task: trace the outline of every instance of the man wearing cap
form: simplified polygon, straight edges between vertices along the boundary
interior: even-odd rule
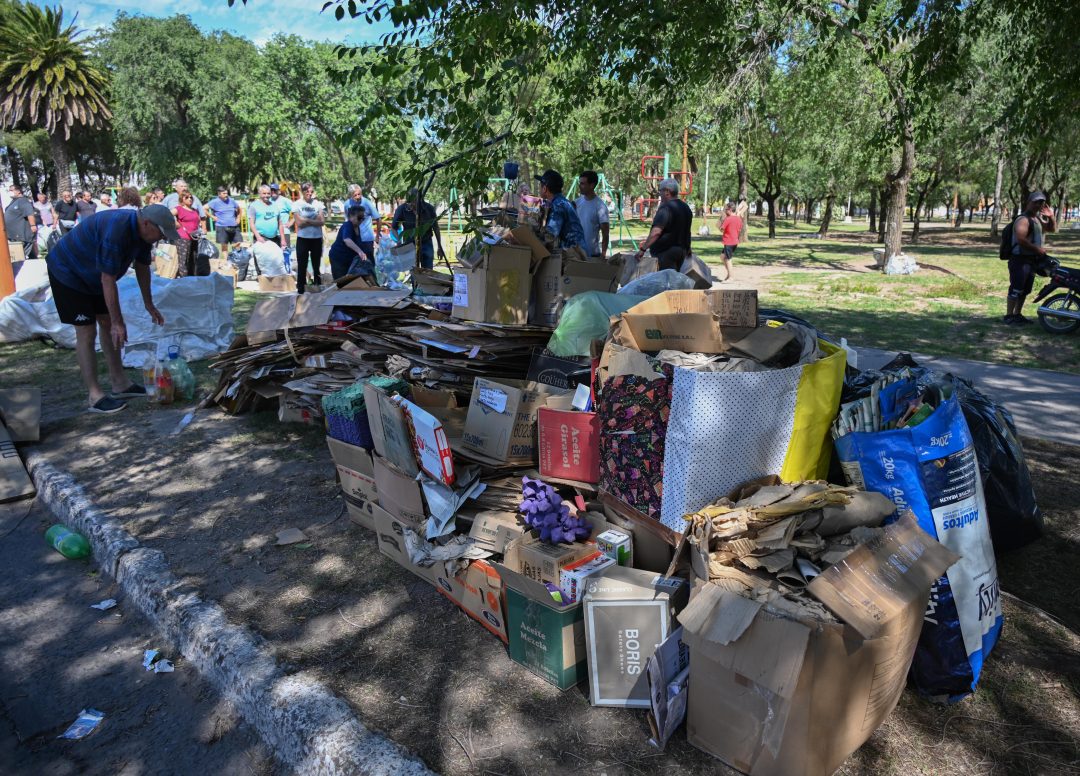
[[[561,174],[553,170],[547,170],[543,175],[535,177],[540,183],[540,194],[547,204],[548,214],[545,229],[559,240],[559,245],[563,248],[580,247],[586,249],[584,233],[581,222],[573,205],[563,194],[564,183]]]
[[[145,308],[155,324],[161,325],[165,322],[152,300],[150,267],[152,243],[162,240],[173,242],[179,240],[174,217],[168,208],[155,204],[139,210],[104,210],[87,217],[78,228],[64,235],[47,256],[47,267],[53,297],[60,321],[74,326],[76,333],[76,355],[83,381],[88,390],[89,412],[107,414],[121,411],[126,405],[125,398],[146,397],[145,387],[130,382],[122,366],[120,351],[128,337],[119,301],[117,282],[133,265]],[[98,330],[113,390],[107,395],[98,383],[95,341]]]
[[[1031,320],[1021,314],[1022,307],[1033,286],[1035,273],[1033,263],[1047,253],[1044,247],[1044,232],[1055,232],[1057,227],[1053,211],[1047,204],[1046,197],[1040,190],[1030,193],[1024,212],[1014,221],[1012,231],[1012,256],[1008,262],[1010,284],[1007,297],[1007,312],[1003,319],[1004,323],[1014,326],[1031,324]]]
[[[679,184],[674,178],[668,178],[661,181],[658,187],[661,203],[657,210],[653,220],[650,232],[640,244],[637,256],[640,260],[647,250],[656,258],[659,270],[670,269],[679,270],[683,261],[690,253],[693,212],[688,205],[679,198]]]
[[[396,234],[399,228],[403,228],[401,244],[413,243],[417,244],[417,250],[420,267],[432,270],[436,253],[433,239],[438,243],[438,257],[444,259],[445,255],[441,240],[441,234],[435,209],[432,205],[420,198],[419,191],[414,187],[409,190],[406,201],[397,208],[392,219],[391,232]]]

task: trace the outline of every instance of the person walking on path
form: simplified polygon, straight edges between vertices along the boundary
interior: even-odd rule
[[[558,239],[560,247],[566,249],[577,247],[585,248],[585,239],[581,222],[574,207],[563,194],[564,180],[559,172],[552,170],[546,170],[543,175],[535,177],[540,183],[540,195],[547,205],[548,211],[545,227],[548,232]]]
[[[438,219],[434,206],[420,198],[419,191],[414,187],[409,190],[406,201],[397,207],[393,216],[389,232],[396,235],[399,228],[403,229],[401,244],[415,243],[420,267],[426,269],[433,269],[436,252],[434,241],[438,243],[438,258],[445,259]]]
[[[722,235],[723,253],[723,261],[726,272],[725,281],[730,280],[732,276],[732,259],[740,240],[740,236],[744,228],[743,221],[736,213],[735,206],[730,203],[725,204],[724,215],[720,225]]]
[[[282,248],[285,244],[285,220],[281,218],[282,212],[279,196],[279,203],[275,204],[272,200],[270,185],[264,184],[258,187],[258,199],[249,205],[248,212],[248,219],[256,242],[270,241]]]
[[[1033,286],[1035,273],[1034,262],[1048,254],[1044,246],[1044,233],[1056,231],[1057,226],[1053,211],[1047,204],[1046,196],[1040,190],[1030,193],[1024,212],[1012,223],[1012,249],[1008,264],[1010,282],[1007,297],[1007,312],[1002,321],[1008,325],[1029,325],[1032,321],[1022,315],[1022,307]]]
[[[177,205],[170,209],[176,220],[179,239],[176,242],[178,267],[176,279],[195,275],[195,259],[192,249],[196,241],[201,222],[198,212],[194,205],[194,196],[186,190],[181,193]]]
[[[638,260],[648,251],[656,258],[659,270],[670,269],[679,270],[684,259],[690,254],[693,213],[689,206],[679,198],[679,183],[673,178],[668,178],[661,181],[658,186],[659,198],[661,202],[654,216],[649,234],[639,245]]]
[[[610,228],[610,218],[607,204],[594,192],[600,178],[595,171],[585,170],[579,177],[579,189],[581,193],[575,203],[575,208],[583,230],[586,253],[591,257],[606,257],[608,252]]]
[[[351,267],[359,259],[361,270],[358,275],[374,275],[373,255],[364,250],[360,235],[360,229],[364,218],[368,217],[368,212],[361,206],[351,203],[346,210],[346,219],[339,229],[336,238],[329,251],[329,257],[332,276],[336,280],[348,274]]]
[[[242,237],[239,222],[241,207],[239,203],[231,197],[227,187],[219,186],[217,190],[217,196],[211,200],[206,206],[214,218],[216,238],[220,248],[220,256],[224,257],[228,256],[230,245],[241,243]]]
[[[362,219],[358,228],[359,243],[360,247],[370,261],[374,261],[376,232],[381,228],[382,224],[381,216],[373,202],[368,198],[364,196],[361,187],[356,184],[351,184],[348,188],[349,198],[346,202],[346,209],[360,207],[362,211]]]
[[[10,199],[4,210],[4,217],[7,239],[11,242],[22,243],[25,260],[34,258],[36,249],[37,219],[35,206],[24,196],[22,186],[18,184],[13,184],[8,188]]]
[[[293,204],[293,215],[296,226],[296,272],[298,293],[304,293],[306,289],[308,265],[310,264],[315,284],[321,284],[321,261],[323,250],[323,227],[325,223],[326,209],[322,202],[316,199],[314,185],[310,182],[306,182],[301,185],[301,199]]]
[[[78,210],[75,198],[71,191],[63,191],[59,200],[54,203],[54,207],[57,217],[57,222],[61,237],[72,229],[76,225],[78,218]]]
[[[76,333],[76,356],[82,378],[88,392],[88,411],[105,414],[117,413],[126,406],[125,398],[146,397],[145,387],[133,383],[124,371],[119,352],[127,340],[127,332],[119,300],[117,282],[133,265],[145,308],[155,324],[165,323],[152,298],[150,265],[152,244],[160,240],[176,243],[179,238],[172,212],[160,205],[151,205],[139,211],[109,210],[88,217],[78,228],[63,236],[46,258],[52,293],[60,321],[74,326]],[[95,342],[99,332],[113,391],[106,395],[98,380]]]

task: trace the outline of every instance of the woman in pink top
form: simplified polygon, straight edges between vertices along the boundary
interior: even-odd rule
[[[199,215],[193,204],[193,196],[189,191],[185,191],[180,194],[177,205],[172,210],[177,222],[177,230],[180,237],[176,244],[178,264],[177,279],[194,274],[194,255],[191,250],[198,231],[200,227],[200,220]]]
[[[723,254],[723,261],[727,274],[724,280],[731,280],[732,268],[731,260],[739,242],[740,233],[743,227],[743,220],[735,214],[735,207],[729,201],[724,208],[725,214],[720,226],[722,232]]]

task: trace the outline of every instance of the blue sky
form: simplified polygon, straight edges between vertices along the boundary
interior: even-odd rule
[[[246,6],[239,0],[230,8],[226,0],[187,0],[183,2],[164,0],[81,0],[77,2],[59,3],[65,9],[65,17],[78,10],[78,27],[88,30],[108,26],[119,12],[135,15],[162,17],[185,13],[204,31],[223,30],[245,37],[261,45],[277,33],[294,33],[308,39],[357,44],[373,41],[389,30],[389,24],[368,25],[362,19],[335,21],[332,8],[321,14],[322,0],[249,0]],[[30,0],[36,4],[52,6],[58,3],[44,0]]]

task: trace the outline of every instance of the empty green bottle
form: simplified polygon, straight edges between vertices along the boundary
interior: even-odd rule
[[[87,540],[81,535],[71,531],[61,524],[57,524],[48,529],[45,535],[46,541],[55,549],[68,559],[81,559],[90,556],[91,548]]]

